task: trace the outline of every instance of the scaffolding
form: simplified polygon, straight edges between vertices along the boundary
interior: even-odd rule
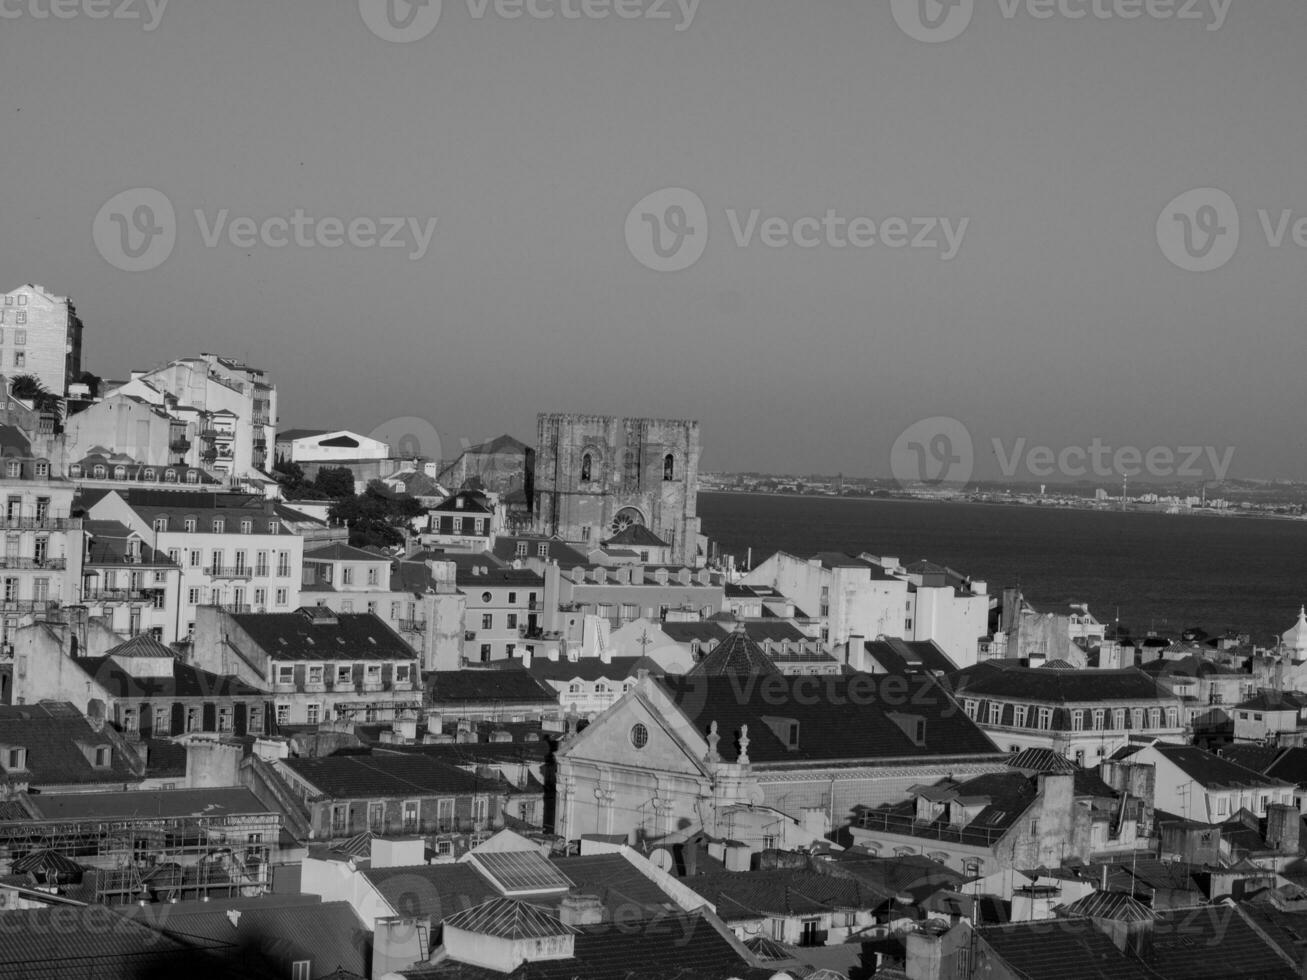
[[[0,867],[6,868],[29,855],[43,852],[61,855],[86,868],[81,889],[98,904],[119,904],[225,896],[252,896],[268,891],[271,848],[280,834],[280,816],[274,813],[212,816],[156,816],[107,819],[98,817],[55,821],[14,820],[0,822]]]

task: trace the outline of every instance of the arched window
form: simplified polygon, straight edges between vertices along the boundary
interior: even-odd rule
[[[102,464],[96,464],[93,469],[93,476],[97,479],[104,479],[107,475],[107,468]]]
[[[124,466],[120,465],[114,467],[114,480],[121,480],[126,478],[126,470]]]
[[[69,473],[72,478],[80,478],[82,475],[82,468],[80,464],[72,464],[70,468]]]
[[[675,479],[675,463],[674,456],[670,453],[664,456],[663,467],[663,477],[664,481],[671,481]]]
[[[172,469],[164,469],[164,482],[168,482],[170,483],[177,482],[178,477],[176,471]]]
[[[580,479],[584,482],[589,482],[592,478],[592,459],[591,454],[587,453],[582,456],[581,474]]]
[[[628,486],[633,487],[639,484],[639,473],[638,456],[633,450],[626,450],[623,459],[624,480]]]
[[[144,480],[152,482],[156,480],[156,471],[152,468],[145,468],[143,476]]]
[[[186,483],[199,483],[199,476],[197,471],[192,469],[187,471],[186,478]]]

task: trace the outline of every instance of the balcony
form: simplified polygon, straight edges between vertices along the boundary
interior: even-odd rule
[[[56,600],[32,600],[4,599],[0,602],[0,612],[7,613],[55,613],[60,609],[60,603]]]
[[[398,631],[405,632],[421,633],[426,631],[427,623],[426,619],[402,619],[398,621]]]
[[[227,441],[234,439],[234,432],[226,430],[209,428],[211,429],[203,429],[200,433],[201,440],[212,441],[218,440]]]
[[[205,574],[213,578],[230,579],[239,579],[248,580],[253,578],[253,569],[248,566],[215,566],[205,567]]]
[[[48,558],[40,559],[29,557],[0,556],[0,568],[30,570],[40,569],[51,570],[63,570],[66,566],[66,560],[62,558]]]
[[[881,832],[900,836],[954,843],[987,848],[997,843],[1008,829],[991,829],[954,826],[941,820],[923,821],[907,814],[866,811],[854,823],[855,828],[875,832]]]
[[[188,439],[183,438],[174,440],[170,444],[170,450],[177,453],[186,453],[191,449],[192,443]]]
[[[14,515],[0,519],[0,529],[7,530],[76,530],[81,528],[82,518],[54,517],[47,515],[41,515],[25,517]]]
[[[521,626],[518,629],[518,634],[520,638],[538,640],[543,639],[544,635],[543,629],[539,627]]]
[[[113,588],[97,589],[84,592],[82,598],[84,602],[90,603],[101,602],[153,602],[155,596],[164,588],[160,586],[155,589],[138,588],[134,589],[130,588],[123,589]]]

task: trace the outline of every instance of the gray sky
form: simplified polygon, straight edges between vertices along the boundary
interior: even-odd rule
[[[1307,348],[1302,297],[1307,248],[1268,244],[1256,211],[1307,217],[1307,127],[1303,126],[1307,8],[1298,0],[1232,0],[1217,31],[1209,0],[1192,8],[1206,20],[1038,17],[1014,0],[977,0],[971,24],[953,41],[926,44],[899,29],[887,0],[703,0],[687,29],[673,3],[670,20],[476,16],[468,0],[445,0],[438,27],[418,42],[387,43],[368,29],[356,0],[170,0],[152,31],[144,0],[133,1],[143,20],[91,19],[79,5],[70,20],[36,18],[52,0],[2,0],[0,25],[1,287],[35,281],[75,299],[86,322],[86,365],[106,377],[204,348],[247,358],[268,371],[281,389],[284,425],[371,429],[393,416],[425,416],[448,442],[508,432],[532,440],[537,410],[701,418],[709,468],[890,474],[890,447],[904,428],[929,415],[962,419],[976,440],[980,475],[993,476],[991,440],[1032,444],[1235,447],[1232,475],[1307,478],[1300,419]],[[970,221],[954,258],[923,248],[736,245],[727,209],[738,217],[941,218]],[[428,250],[340,247],[205,246],[203,225],[220,217],[289,218],[298,207],[311,217],[439,219]],[[1221,188],[1238,204],[1242,236],[1237,254],[1215,272],[1183,272],[1158,247],[1157,218],[1176,195],[1197,187]],[[708,208],[707,252],[683,272],[651,272],[629,250],[623,226],[636,201],[666,186],[693,189]],[[177,209],[177,242],[166,262],[146,272],[120,272],[96,248],[91,225],[106,200],[136,186],[159,189]],[[1131,0],[1097,0],[1112,12]]]

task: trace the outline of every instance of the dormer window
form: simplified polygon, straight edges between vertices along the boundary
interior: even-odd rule
[[[164,469],[164,482],[171,483],[177,482],[177,472],[172,469]]]
[[[186,482],[189,483],[194,484],[199,482],[199,476],[197,470],[188,470],[186,476]]]
[[[21,462],[14,460],[10,460],[6,466],[6,475],[10,478],[17,478],[21,476]]]
[[[117,465],[114,469],[113,478],[116,480],[122,480],[126,478],[126,468],[121,465]]]
[[[168,519],[165,515],[154,519],[153,524],[153,528],[156,533],[163,533],[168,531]]]
[[[107,476],[107,467],[102,464],[96,464],[93,468],[93,477],[96,479],[105,479]]]
[[[34,463],[34,470],[36,478],[41,479],[46,479],[49,475],[49,462],[41,460]]]
[[[20,772],[27,769],[27,748],[15,746],[0,746],[0,764],[6,772]]]
[[[184,521],[184,530],[188,533],[193,533],[197,531],[197,519],[193,518],[186,518]]]
[[[225,519],[214,519],[212,522],[212,532],[216,534],[225,533]]]
[[[69,474],[73,479],[81,478],[83,472],[81,464],[72,464],[69,469]]]
[[[145,481],[154,482],[156,479],[156,470],[152,468],[146,468],[143,473],[143,477]]]
[[[517,542],[515,552],[517,557],[523,558],[528,556],[528,545],[526,541]]]
[[[252,534],[253,523],[252,520],[247,519],[241,521],[241,534]]]

